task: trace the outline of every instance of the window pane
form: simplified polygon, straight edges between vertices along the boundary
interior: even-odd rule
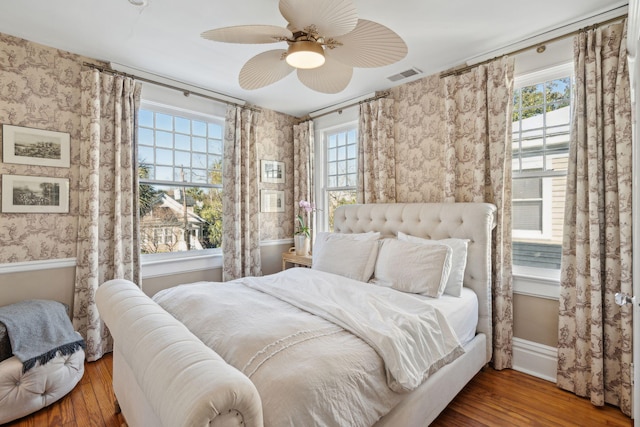
[[[156,164],[169,165],[173,165],[173,150],[161,149],[156,149],[156,157],[155,162]]]
[[[349,204],[356,204],[356,190],[349,190],[347,191],[327,191],[328,204],[327,211],[329,227],[329,230],[333,231],[334,221],[334,213],[336,208],[342,205]]]
[[[223,120],[209,122],[180,115],[141,109],[139,113],[138,146],[140,189],[139,205],[140,209],[142,237],[142,253],[171,252],[182,250],[194,250],[221,246],[221,191],[207,187],[211,184],[222,185],[221,163],[223,148]],[[149,181],[174,182],[174,187],[151,185]],[[186,228],[184,222],[185,212],[189,214]]]
[[[222,141],[218,140],[210,139],[208,141],[208,152],[211,154],[222,154]]]
[[[192,139],[192,151],[202,152],[206,152],[207,151],[206,138],[194,137]]]
[[[328,138],[328,148],[332,148],[336,147],[337,143],[337,136],[335,135],[330,135]]]
[[[192,124],[192,131],[193,135],[204,136],[208,135],[207,134],[207,127],[206,123],[199,121],[193,121]]]
[[[190,167],[191,165],[191,153],[187,151],[175,151],[175,165],[181,167]]]
[[[178,132],[186,134],[190,134],[191,132],[190,126],[191,122],[190,120],[185,118],[179,117],[175,117],[175,131]]]
[[[173,167],[157,166],[155,168],[155,180],[166,181],[172,181],[174,180],[173,171]]]
[[[152,146],[154,143],[154,134],[152,129],[139,128],[138,131],[138,143],[141,145],[148,145]]]
[[[156,131],[155,140],[155,142],[156,146],[169,148],[173,148],[173,134],[168,132],[158,131]]]
[[[154,157],[153,152],[154,152],[153,148],[149,147],[141,146],[138,149],[138,159],[140,163],[154,163]]]
[[[530,178],[528,179],[515,179],[513,182],[513,199],[523,199],[542,198],[542,178]]]
[[[207,158],[206,154],[194,153],[192,153],[192,167],[205,168],[207,167]]]
[[[165,114],[160,113],[156,113],[156,121],[155,125],[156,129],[159,129],[171,131],[173,130],[173,116],[172,116]]]
[[[352,159],[357,157],[357,146],[353,144],[352,144],[347,147],[348,151],[347,153],[347,157]]]
[[[153,127],[153,112],[146,110],[141,109],[139,110],[138,119],[138,125],[140,126],[149,127]]]
[[[543,268],[559,268],[561,252],[562,232],[564,220],[564,204],[570,128],[571,77],[564,77],[543,82],[514,90],[513,138],[512,181],[513,210],[512,214],[513,256],[513,265]]]
[[[222,212],[222,202],[221,191],[216,189],[193,187],[171,187],[140,184],[139,188],[140,200],[139,206],[140,216],[141,253],[152,253],[173,252],[220,247],[222,242],[222,231],[220,219]],[[187,224],[184,223],[185,211],[192,215],[187,215]]]
[[[214,123],[209,123],[208,126],[208,137],[211,138],[215,138],[221,140],[222,140],[222,126],[219,125]]]
[[[337,160],[337,153],[335,148],[333,148],[328,150],[328,161],[332,162],[333,161]]]
[[[175,148],[177,149],[186,150],[190,150],[191,148],[191,139],[189,135],[176,134],[175,137]]]
[[[512,216],[513,220],[513,228],[520,230],[529,230],[542,231],[542,201],[537,202],[533,201],[526,202],[514,201],[513,204],[513,212]]]

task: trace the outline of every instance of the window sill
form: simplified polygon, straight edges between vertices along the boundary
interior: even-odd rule
[[[222,267],[222,253],[220,249],[210,249],[206,250],[179,253],[147,254],[141,255],[141,275],[142,279],[199,271]]]
[[[513,271],[513,292],[516,294],[548,299],[558,300],[560,292],[560,270],[551,270],[514,266]]]

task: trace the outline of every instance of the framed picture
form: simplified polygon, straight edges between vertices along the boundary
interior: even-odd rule
[[[261,212],[284,212],[285,208],[284,191],[266,190],[261,190]]]
[[[3,163],[10,163],[44,166],[65,167],[70,167],[70,135],[66,133],[50,131],[32,128],[14,126],[10,125],[3,125]]]
[[[41,177],[14,175],[2,175],[2,213],[68,213],[69,209],[69,179],[64,178]]]
[[[285,163],[283,162],[268,160],[261,160],[261,181],[267,183],[285,183]]]

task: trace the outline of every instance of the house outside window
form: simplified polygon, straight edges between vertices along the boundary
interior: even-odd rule
[[[325,174],[324,209],[326,229],[333,230],[333,221],[335,209],[340,205],[356,203],[357,176],[358,162],[358,143],[357,124],[353,124],[325,131],[323,136],[324,144],[324,166]]]
[[[512,225],[514,273],[542,277],[556,277],[560,268],[564,211],[570,132],[572,78],[572,68],[569,64],[516,79],[513,102],[512,141],[512,169],[513,173],[512,192]]]
[[[141,252],[145,254],[207,250],[220,247],[222,236],[222,168],[224,120],[219,118],[159,104],[143,101],[138,116],[138,149]]]

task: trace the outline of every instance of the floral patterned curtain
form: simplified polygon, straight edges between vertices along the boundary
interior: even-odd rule
[[[261,276],[259,205],[257,152],[256,143],[256,114],[252,109],[229,105],[226,110],[223,170],[223,236],[222,241],[223,263],[223,277],[225,281],[247,276]]]
[[[358,168],[357,199],[358,203],[396,203],[394,118],[393,117],[394,99],[380,98],[372,101],[362,103],[360,107],[358,137],[359,141],[358,148]]]
[[[294,179],[294,196],[293,200],[294,208],[294,231],[296,228],[296,217],[301,211],[299,205],[300,200],[305,200],[315,206],[314,171],[314,126],[313,121],[309,120],[293,126],[294,136],[294,161],[293,165]],[[305,222],[312,230],[315,230],[315,216],[311,213],[304,212]],[[313,239],[313,232],[311,236]]]
[[[594,405],[602,406],[607,403],[619,406],[626,415],[631,414],[632,310],[632,306],[618,307],[613,300],[616,292],[632,293],[632,123],[630,89],[626,52],[626,20],[621,23],[580,33],[574,40],[575,92],[575,110],[571,133],[562,257],[557,382],[559,387],[589,398]]]
[[[135,122],[139,105],[141,85],[130,78],[103,73],[94,69],[81,72],[81,128],[79,181],[79,205],[77,259],[73,323],[86,341],[86,356],[89,361],[97,360],[112,349],[112,341],[108,331],[101,320],[95,302],[95,293],[99,285],[110,279],[121,278],[140,283],[139,255],[138,196],[135,133]]]
[[[445,115],[444,202],[492,202],[497,208],[496,228],[493,233],[492,256],[493,325],[493,366],[497,369],[510,368],[512,363],[513,314],[512,309],[511,172],[511,126],[514,60],[504,57],[487,64],[481,65],[464,74],[444,77]]]

